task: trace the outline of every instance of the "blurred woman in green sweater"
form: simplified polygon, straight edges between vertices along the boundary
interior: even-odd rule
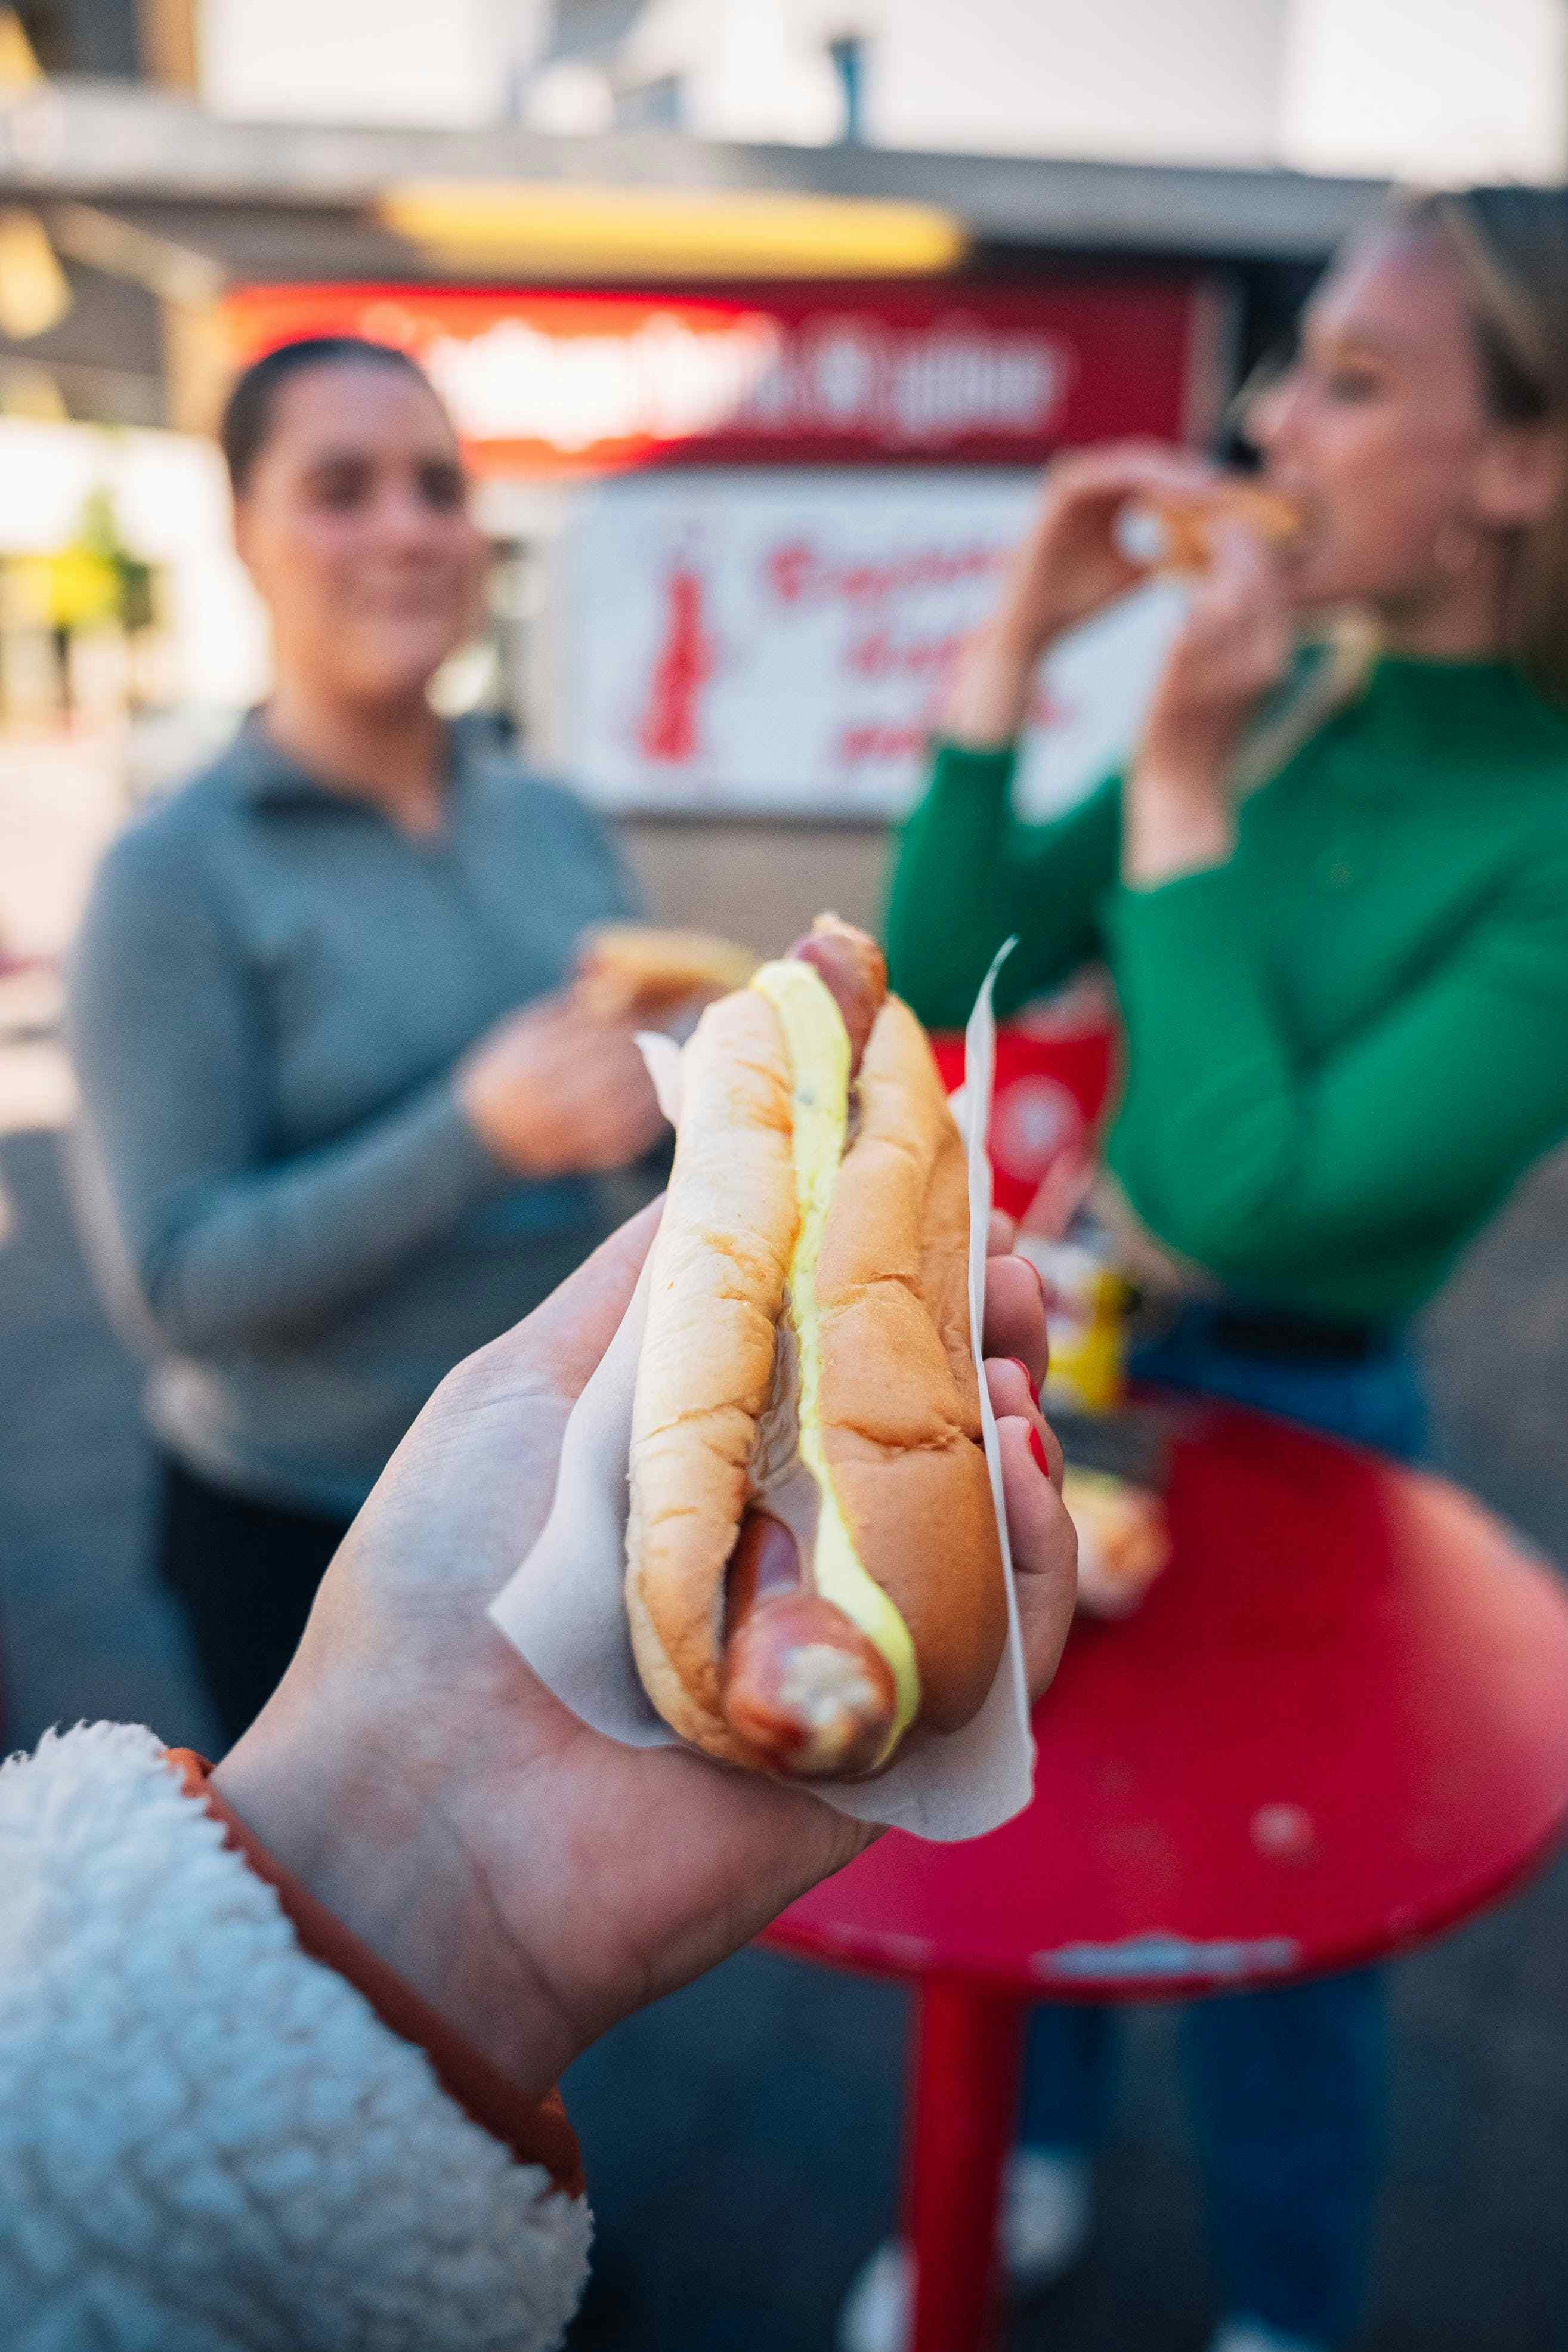
[[[1224,525],[1166,663],[1128,770],[1052,824],[1020,824],[1009,808],[1014,749],[1037,663],[1051,644],[1134,582],[1118,527],[1130,505],[1203,498],[1213,470],[1166,450],[1115,447],[1055,465],[996,613],[966,648],[928,791],[904,836],[888,918],[893,979],[929,1024],[961,1022],[997,945],[1019,935],[998,988],[1003,1013],[1095,961],[1110,968],[1124,1024],[1125,1068],[1101,1190],[1142,1263],[1157,1255],[1177,1300],[1168,1333],[1137,1368],[1190,1388],[1233,1396],[1408,1457],[1421,1449],[1421,1397],[1403,1329],[1530,1162],[1568,1133],[1568,193],[1514,188],[1404,201],[1350,242],[1310,304],[1299,354],[1249,412],[1265,479],[1298,510],[1301,529],[1282,550]],[[1227,2312],[1216,2352],[1338,2346],[1356,2326],[1377,2164],[1382,2060],[1379,1978],[1372,1973],[1196,2006],[1184,2027]],[[1082,2239],[1111,2057],[1111,2012],[1092,2008],[1038,2013],[1005,2238],[1014,2273],[1036,2282],[1063,2267]],[[844,2341],[860,2352],[900,2342],[901,2271],[887,2250],[851,2300]],[[1299,625],[1329,618],[1327,646],[1301,649]]]

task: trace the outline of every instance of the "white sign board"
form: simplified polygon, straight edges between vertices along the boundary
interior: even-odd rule
[[[592,796],[612,808],[874,817],[900,814],[917,793],[957,643],[989,611],[1038,490],[1032,472],[688,470],[612,478],[578,490],[562,543],[557,619],[563,631],[556,743],[567,772]],[[1071,803],[1124,756],[1179,607],[1179,593],[1160,586],[1139,593],[1062,645],[1042,668],[1025,747],[1018,804],[1031,815]]]

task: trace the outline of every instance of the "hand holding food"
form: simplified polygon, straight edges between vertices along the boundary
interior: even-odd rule
[[[1294,646],[1292,619],[1277,566],[1258,536],[1241,524],[1227,521],[1216,528],[1214,560],[1193,587],[1186,618],[1167,655],[1127,782],[1124,811],[1123,877],[1134,887],[1148,887],[1227,862],[1235,845],[1235,771],[1237,759],[1262,698],[1288,671]]]
[[[695,1000],[706,1000],[747,984],[759,960],[747,950],[727,940],[688,929],[668,929],[631,922],[599,927],[585,936],[579,957],[574,988],[579,1003],[597,1019],[656,1024]]]
[[[820,1802],[803,1784],[716,1769],[684,1747],[631,1748],[588,1729],[546,1689],[485,1613],[539,1535],[551,1505],[567,1419],[624,1318],[660,1213],[652,1207],[622,1230],[528,1318],[450,1374],[410,1432],[332,1565],[299,1653],[277,1696],[214,1775],[222,1792],[279,1860],[525,2090],[543,2090],[608,2025],[738,1948],[789,1902],[864,1848],[874,1830]],[[988,1267],[984,1342],[998,1432],[1026,1676],[1032,1694],[1049,1683],[1068,1631],[1074,1591],[1072,1533],[1055,1486],[1030,1454],[1037,1422],[1027,1391],[1044,1373],[1045,1318],[1038,1281],[1020,1259],[994,1255]]]
[[[1039,651],[1135,584],[1149,568],[1146,560],[1127,551],[1117,526],[1122,515],[1134,506],[1174,511],[1212,499],[1222,478],[1207,459],[1156,443],[1110,444],[1061,457],[1047,470],[1035,520],[1015,560],[1003,608],[1019,623],[1029,620]]]
[[[945,730],[956,742],[978,748],[1010,741],[1022,730],[1035,667],[1058,639],[1140,583],[1158,559],[1162,540],[1153,551],[1129,544],[1124,520],[1139,511],[1198,510],[1224,479],[1207,460],[1156,443],[1126,442],[1066,454],[1047,467],[1033,520],[1012,558],[996,611],[961,650],[945,716]]]
[[[1244,530],[1268,547],[1285,548],[1298,536],[1301,526],[1300,512],[1291,501],[1263,483],[1246,477],[1219,478],[1195,495],[1176,495],[1169,489],[1152,488],[1124,509],[1119,536],[1129,555],[1156,572],[1197,575],[1208,571],[1218,556],[1220,534],[1229,526]]]
[[[595,1018],[569,994],[544,998],[503,1020],[476,1046],[458,1071],[457,1094],[470,1122],[494,1157],[521,1176],[541,1179],[606,1171],[629,1164],[653,1147],[664,1125],[630,1025]]]
[[[914,1727],[951,1733],[973,1719],[991,1686],[1007,1635],[1001,1549],[985,1454],[967,1294],[968,1213],[966,1156],[923,1031],[903,1003],[887,995],[881,956],[867,936],[825,917],[810,937],[706,1012],[685,1055],[683,1115],[665,1215],[653,1252],[632,1439],[627,1600],[636,1664],[653,1704],[680,1736],[730,1764],[803,1777],[856,1776],[884,1768]]]

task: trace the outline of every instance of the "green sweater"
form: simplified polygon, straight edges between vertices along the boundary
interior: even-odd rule
[[[1568,721],[1503,665],[1385,659],[1358,702],[1334,717],[1239,809],[1237,847],[1226,865],[1141,890],[1119,882],[1121,786],[1115,779],[1053,824],[1023,824],[1009,808],[1013,754],[938,748],[929,791],[906,826],[892,888],[888,930],[893,981],[931,1026],[961,1024],[995,948],[1013,931],[1020,942],[999,979],[1002,1013],[1096,960],[1110,966],[1124,1018],[1128,1066],[1105,1156],[1132,1205],[1154,1235],[1249,1297],[1340,1318],[1396,1319],[1418,1307],[1531,1160],[1568,1133]]]

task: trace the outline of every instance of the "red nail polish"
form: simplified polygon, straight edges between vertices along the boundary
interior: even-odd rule
[[[1012,1359],[1007,1360],[1014,1364],[1023,1376],[1031,1402],[1038,1411],[1040,1407],[1040,1390],[1030,1375],[1028,1366],[1022,1360]]]
[[[1038,1467],[1049,1477],[1050,1468],[1042,1436],[1039,1429],[1031,1426],[1030,1431],[1030,1447],[1031,1454]]]

